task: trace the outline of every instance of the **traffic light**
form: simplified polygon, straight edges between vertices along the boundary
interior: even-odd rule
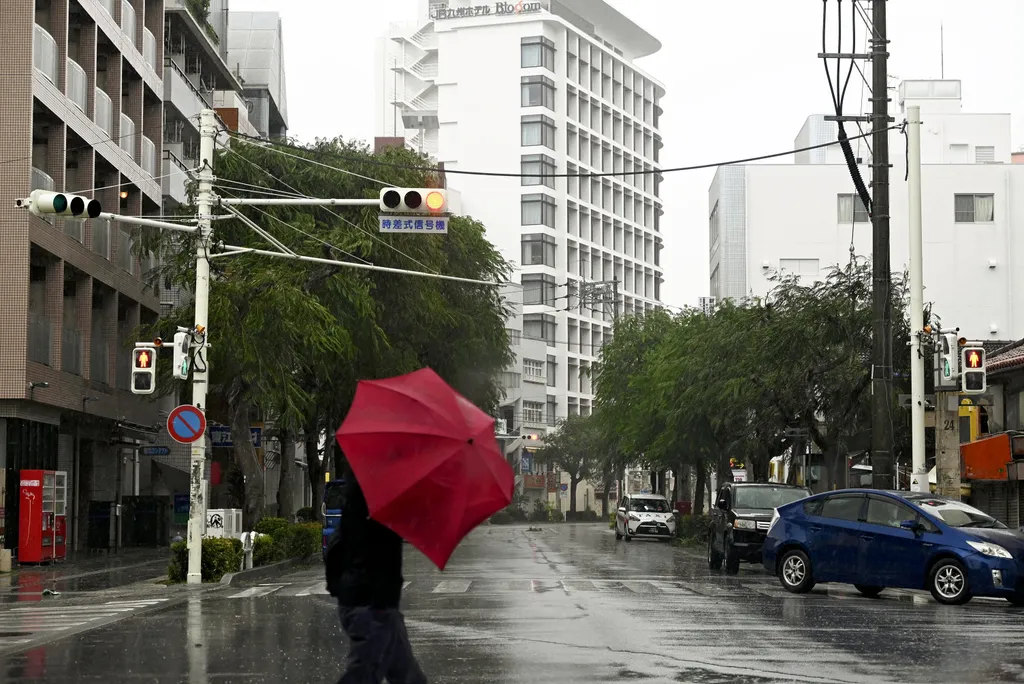
[[[187,379],[189,374],[190,364],[191,335],[186,332],[178,332],[174,334],[173,351],[173,377],[177,379]]]
[[[951,385],[956,382],[959,372],[959,344],[957,334],[942,334],[940,337],[941,348],[939,356],[939,366],[940,380],[943,385]]]
[[[383,188],[380,193],[380,212],[432,215],[441,215],[447,213],[447,198],[446,191],[442,189],[426,188]]]
[[[133,394],[152,394],[155,390],[156,350],[156,346],[151,344],[146,344],[133,348],[132,365],[131,390]]]
[[[985,364],[985,350],[981,347],[963,347],[962,352],[962,392],[970,394],[984,393],[987,388],[987,374]]]
[[[83,196],[40,190],[33,190],[27,200],[18,200],[16,204],[20,207],[26,204],[30,213],[40,216],[53,215],[68,218],[86,219],[87,218],[98,218],[102,211],[100,202]]]

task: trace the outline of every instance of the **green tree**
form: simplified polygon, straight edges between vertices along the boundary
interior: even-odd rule
[[[559,422],[557,430],[545,438],[546,443],[538,458],[540,462],[549,464],[568,474],[570,478],[569,490],[570,512],[575,513],[577,509],[576,495],[579,482],[592,478],[599,463],[602,450],[598,425],[590,416],[571,415]]]

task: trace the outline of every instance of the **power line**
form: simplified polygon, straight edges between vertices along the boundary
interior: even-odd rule
[[[440,169],[430,166],[423,166],[386,162],[378,159],[354,157],[343,155],[331,155],[336,158],[353,162],[415,171],[473,176],[513,178],[577,178],[619,177],[691,171],[743,164],[786,156],[842,144],[841,140],[837,140],[785,151],[725,161],[678,167],[643,169],[613,172],[545,173],[511,173],[449,169]],[[291,154],[279,148],[283,147],[309,153],[315,151],[298,145],[286,143],[277,143],[267,144],[264,140],[266,150],[342,173],[351,174],[354,173],[301,155]],[[261,139],[235,132],[230,132],[231,136],[253,140]],[[844,138],[848,141],[866,137],[874,134],[870,132]],[[892,126],[885,130],[896,130],[899,126]]]

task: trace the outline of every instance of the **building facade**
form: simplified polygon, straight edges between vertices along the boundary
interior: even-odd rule
[[[1018,296],[1024,259],[1024,240],[1010,228],[1019,221],[1024,192],[1024,166],[1011,164],[1010,115],[961,112],[961,83],[953,80],[927,81],[904,81],[900,86],[895,119],[902,120],[909,105],[921,106],[924,277],[925,297],[944,326],[959,327],[962,335],[986,342],[1024,337],[1024,298]],[[804,279],[822,279],[831,267],[849,264],[851,244],[856,255],[870,258],[872,229],[867,213],[859,200],[838,146],[795,155],[794,163],[726,166],[719,169],[709,189],[710,295],[719,299],[767,295],[772,285],[769,277],[780,271],[798,274]],[[909,253],[908,194],[904,137],[895,130],[890,136],[891,260],[893,271],[906,268]],[[837,128],[819,116],[808,119],[795,144],[797,148],[836,140]],[[870,183],[870,151],[866,143],[852,143],[864,181]]]
[[[634,63],[660,49],[660,42],[602,0],[553,0],[540,2],[483,4],[456,0],[422,4],[419,17],[411,23],[393,25],[378,47],[378,135],[406,137],[411,147],[443,163],[446,169],[538,174],[531,177],[504,178],[451,174],[449,184],[462,191],[465,212],[486,224],[489,238],[517,266],[522,289],[522,375],[518,389],[524,396],[508,407],[516,421],[509,428],[548,429],[566,415],[591,412],[599,350],[610,337],[614,312],[610,296],[617,286],[619,315],[648,311],[658,306],[662,282],[659,177],[655,172],[662,144],[658,127],[664,87]],[[593,283],[605,283],[602,303],[581,294],[594,290]],[[638,170],[636,175],[555,177],[559,174],[615,173]],[[526,398],[527,371],[538,381]],[[543,344],[527,352],[526,340]]]
[[[287,105],[282,20],[277,12],[253,12],[231,11],[229,15],[228,47],[227,60],[229,66],[240,81],[248,119],[261,138],[281,138],[287,135]]]

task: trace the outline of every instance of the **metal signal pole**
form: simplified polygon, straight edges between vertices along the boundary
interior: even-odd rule
[[[891,410],[893,400],[892,367],[892,324],[890,251],[889,152],[889,132],[887,56],[886,0],[874,0],[872,7],[872,149],[873,153],[872,246],[873,306],[872,389],[872,427],[871,458],[874,488],[893,489],[893,442]]]

